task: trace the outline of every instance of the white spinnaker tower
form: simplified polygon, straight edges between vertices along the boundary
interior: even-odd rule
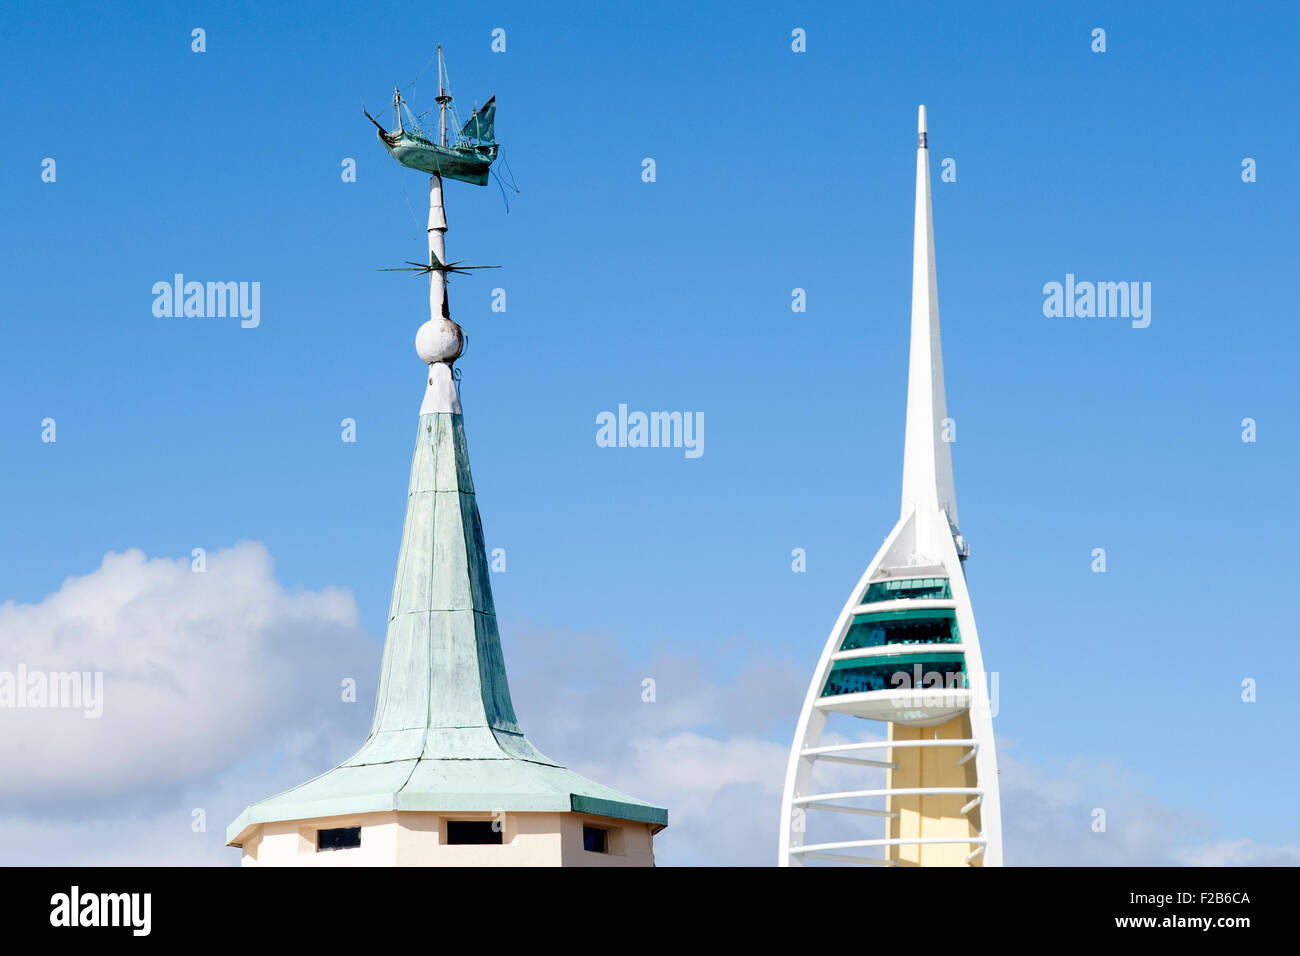
[[[901,516],[846,602],[820,658],[800,714],[784,785],[779,854],[779,865],[801,865],[810,860],[879,865],[944,866],[998,866],[1002,864],[1001,819],[989,689],[963,569],[967,548],[959,531],[951,459],[952,423],[947,417],[940,338],[925,107],[919,110],[910,359]],[[822,739],[832,713],[878,721],[884,739]],[[854,822],[861,835],[817,837],[833,819]],[[836,782],[829,790],[819,782],[834,771]]]

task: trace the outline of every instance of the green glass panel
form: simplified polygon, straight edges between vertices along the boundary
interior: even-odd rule
[[[860,614],[856,616],[840,648],[844,650],[898,644],[924,644],[957,643],[961,640],[954,610],[909,610]]]
[[[924,688],[939,687],[968,688],[963,654],[918,654],[879,659],[864,659],[841,661],[834,663],[821,697],[873,691],[908,689],[918,685]]]
[[[890,600],[931,598],[938,599],[948,599],[952,597],[948,579],[941,577],[928,577],[885,580],[874,582],[868,588],[861,603],[871,603]]]

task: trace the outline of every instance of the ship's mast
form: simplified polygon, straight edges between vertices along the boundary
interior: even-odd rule
[[[398,89],[395,85],[394,92],[394,109],[397,115],[399,133],[403,133],[403,124],[401,110],[400,94]]]
[[[439,94],[437,100],[440,110],[440,143],[444,148],[447,144],[446,115],[447,104],[451,101],[451,97],[446,94],[446,90],[443,83],[444,75],[441,44],[437,46],[438,64]]]

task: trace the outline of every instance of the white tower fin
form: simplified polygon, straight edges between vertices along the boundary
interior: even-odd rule
[[[954,532],[958,524],[946,405],[940,336],[925,105],[919,107],[910,355],[901,516],[915,510],[924,523],[938,508],[944,510]]]

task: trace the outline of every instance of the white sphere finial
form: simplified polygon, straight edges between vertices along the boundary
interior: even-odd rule
[[[462,354],[464,346],[463,331],[460,326],[449,318],[427,321],[418,329],[415,339],[416,352],[426,364],[452,364]]]
[[[463,329],[448,317],[427,321],[417,332],[415,345],[420,358],[428,365],[427,387],[420,414],[433,413],[462,413],[452,364],[462,354],[464,347]]]

